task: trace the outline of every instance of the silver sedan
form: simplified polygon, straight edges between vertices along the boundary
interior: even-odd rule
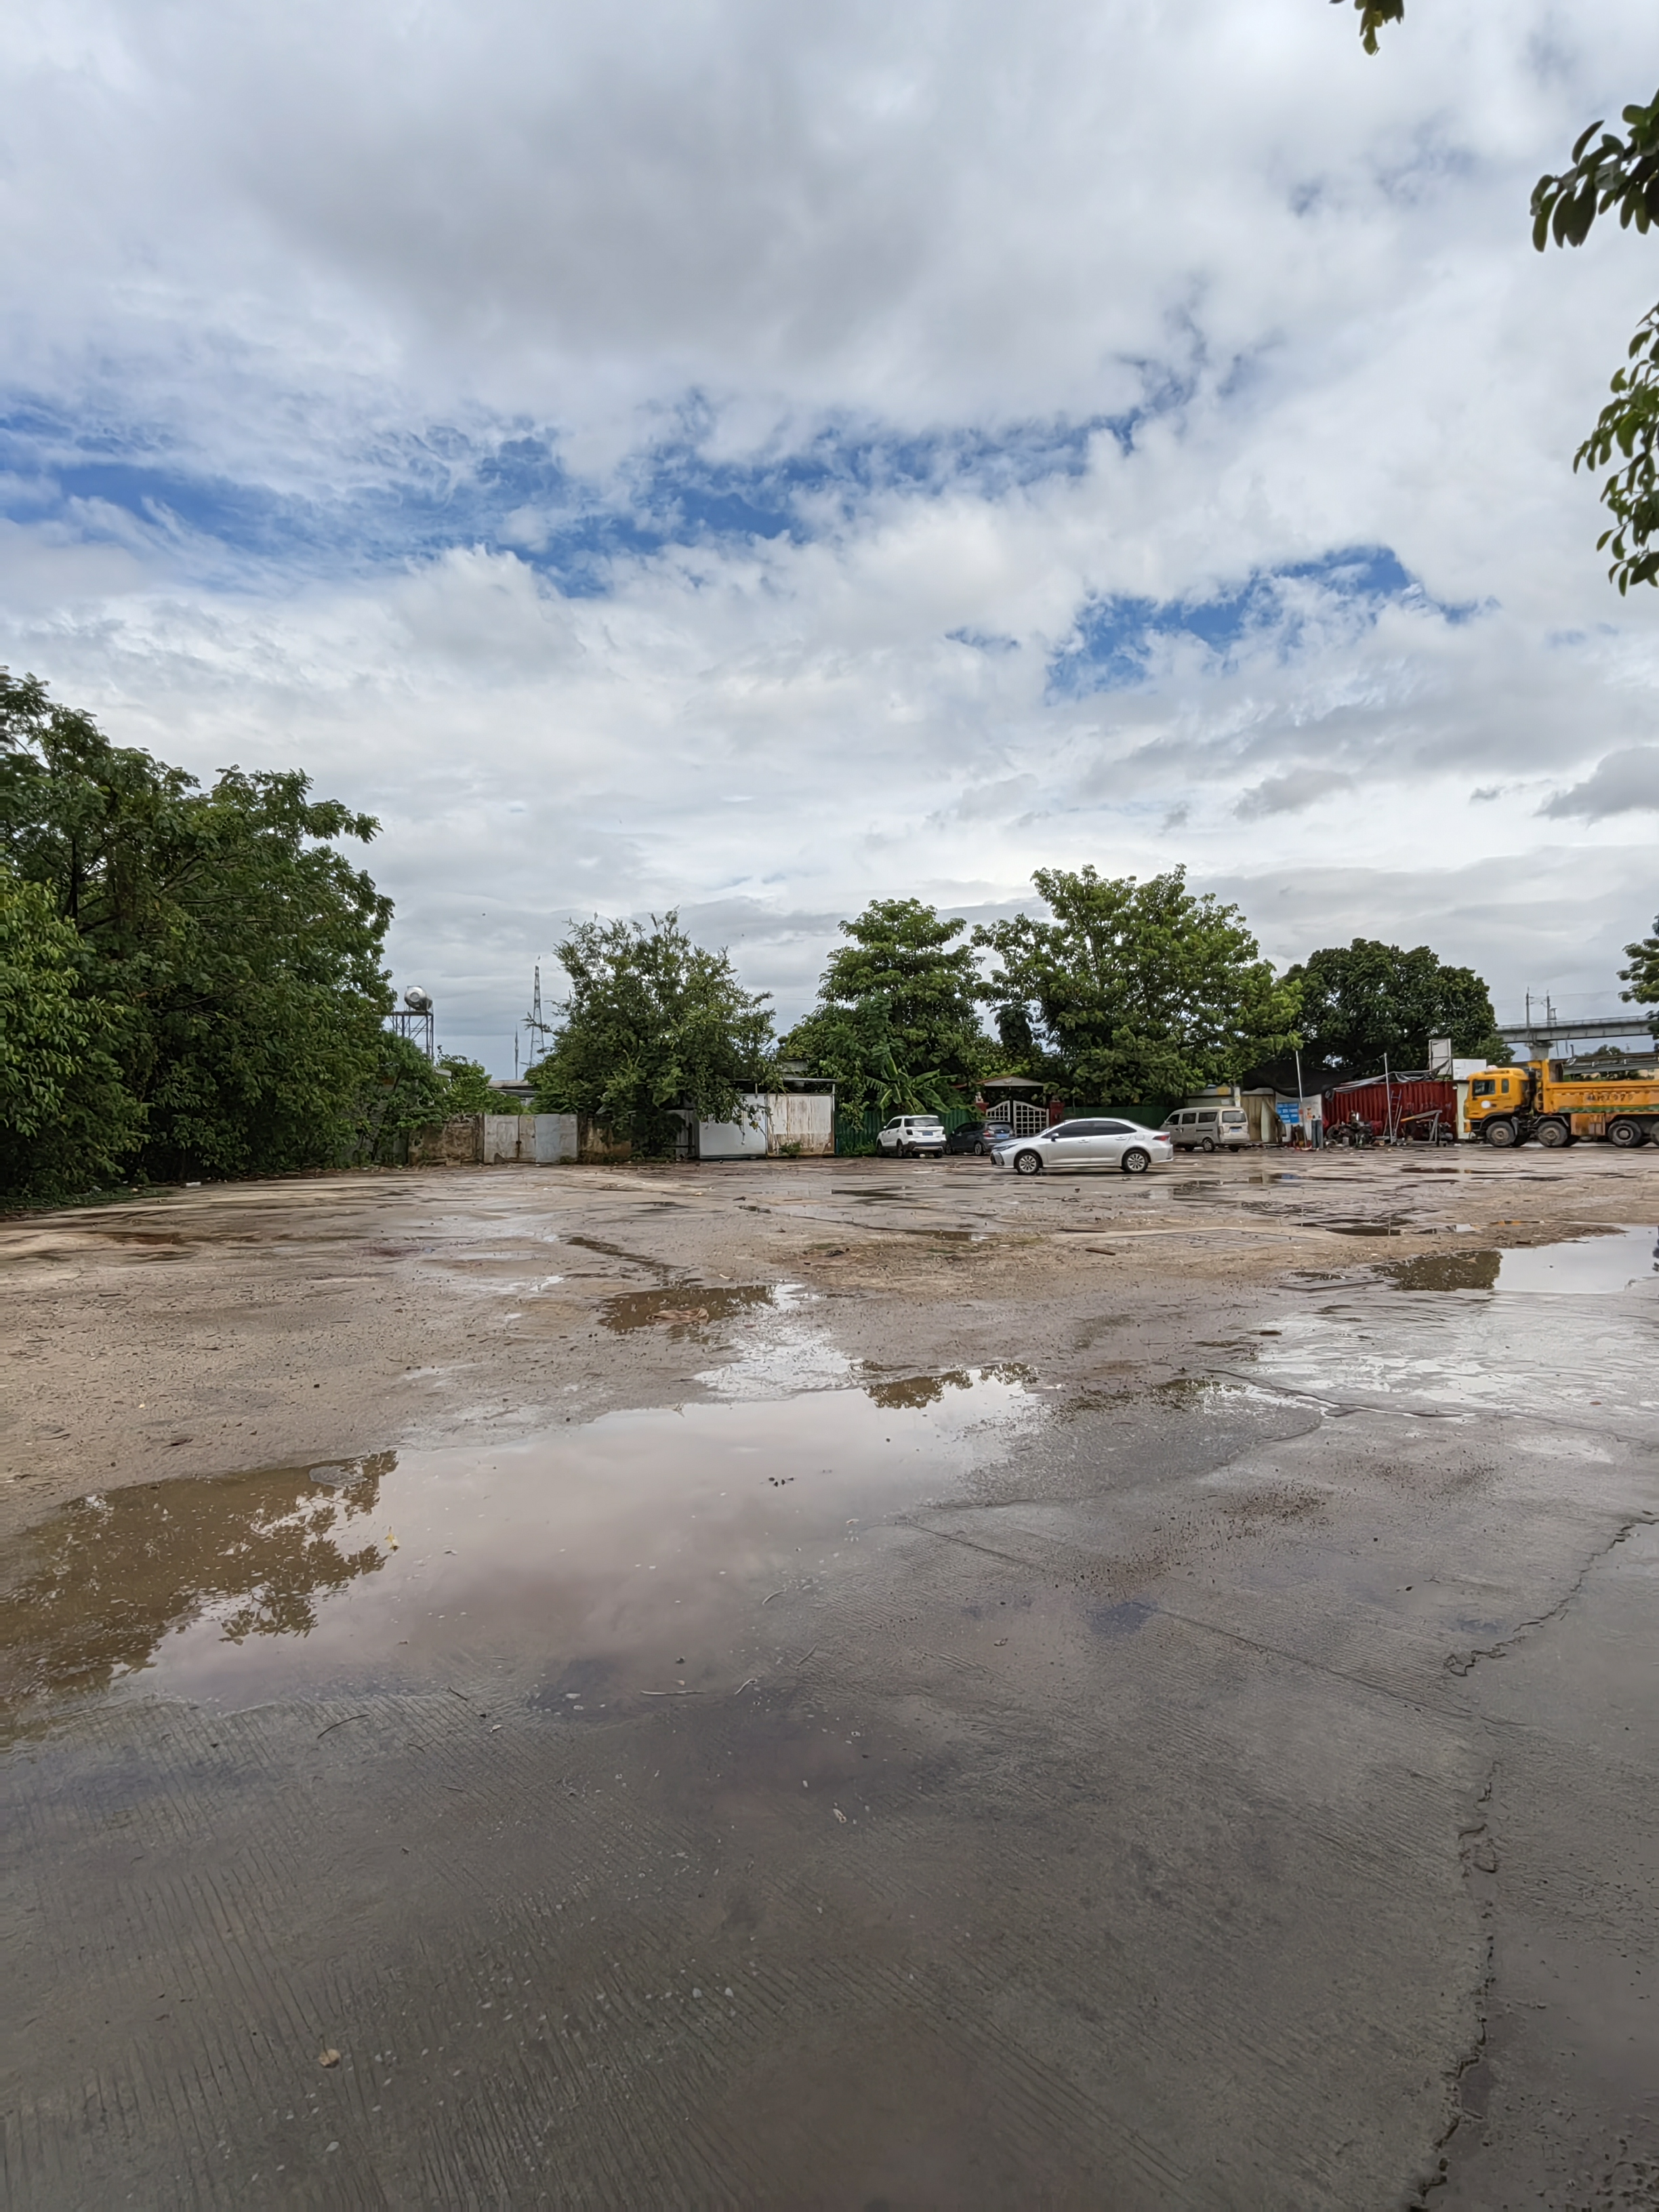
[[[993,1165],[1030,1176],[1045,1171],[1062,1173],[1112,1167],[1127,1175],[1143,1175],[1153,1164],[1168,1164],[1174,1155],[1171,1142],[1163,1133],[1117,1119],[1081,1119],[1061,1121],[1036,1134],[999,1140],[993,1152]]]

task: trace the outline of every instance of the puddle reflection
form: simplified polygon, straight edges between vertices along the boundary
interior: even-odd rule
[[[623,1333],[652,1327],[665,1327],[674,1337],[683,1336],[690,1330],[776,1304],[771,1286],[757,1285],[712,1288],[696,1285],[673,1290],[655,1290],[618,1294],[603,1302],[601,1322],[609,1330]]]
[[[890,1408],[920,1408],[941,1402],[947,1390],[970,1391],[989,1379],[1018,1386],[1030,1386],[1035,1380],[1034,1370],[1017,1364],[1006,1364],[979,1370],[951,1370],[906,1376],[884,1382],[865,1384],[865,1392],[877,1406]]]
[[[1398,1235],[1414,1225],[1413,1216],[1397,1212],[1368,1217],[1357,1218],[1315,1216],[1311,1218],[1318,1228],[1340,1235],[1366,1237],[1383,1237]]]
[[[631,1694],[724,1693],[775,1663],[791,1608],[760,1601],[811,1594],[857,1556],[861,1530],[927,1498],[950,1493],[1042,1410],[1015,1370],[963,1370],[858,1389],[610,1415],[487,1452],[452,1449],[161,1485],[76,1501],[28,1532],[14,1552],[0,1612],[0,1700],[14,1724],[45,1716],[62,1696],[159,1693],[243,1705],[283,1695],[454,1686],[493,1698],[558,1681],[557,1707],[575,1723]]]
[[[1615,1294],[1659,1277],[1659,1233],[1645,1226],[1626,1225],[1613,1231],[1530,1249],[1468,1250],[1422,1255],[1387,1264],[1380,1272],[1397,1287],[1412,1291],[1494,1290],[1508,1293]]]
[[[1463,1249],[1455,1251],[1423,1254],[1387,1264],[1382,1270],[1384,1278],[1401,1290],[1418,1291],[1490,1291],[1497,1287],[1502,1254],[1495,1249]]]
[[[317,1626],[319,1601],[385,1567],[391,1553],[367,1536],[397,1455],[389,1453],[313,1469],[291,1468],[201,1480],[182,1478],[77,1499],[19,1542],[9,1590],[0,1601],[0,1700],[46,1692],[93,1694],[149,1666],[163,1639],[210,1620],[215,1638],[236,1646],[251,1638],[305,1637]]]

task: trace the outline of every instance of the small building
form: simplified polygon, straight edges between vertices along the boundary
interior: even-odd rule
[[[1224,1104],[1238,1106],[1245,1112],[1250,1144],[1268,1148],[1291,1143],[1296,1130],[1305,1131],[1305,1142],[1320,1143],[1321,1100],[1316,1092],[1299,1098],[1294,1092],[1285,1093],[1272,1085],[1247,1085],[1216,1084],[1182,1102],[1194,1109]]]

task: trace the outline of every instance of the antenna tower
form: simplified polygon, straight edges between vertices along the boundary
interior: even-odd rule
[[[539,963],[535,965],[532,1006],[524,1021],[524,1026],[531,1039],[531,1056],[533,1061],[544,1056],[547,1040],[551,1032],[551,1025],[544,1017]]]

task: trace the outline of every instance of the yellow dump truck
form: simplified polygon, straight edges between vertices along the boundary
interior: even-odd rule
[[[1625,1059],[1540,1060],[1483,1070],[1469,1079],[1466,1123],[1470,1133],[1495,1146],[1508,1147],[1532,1139],[1549,1147],[1560,1147],[1581,1139],[1604,1140],[1624,1150],[1659,1139],[1659,1047],[1654,1052]]]

